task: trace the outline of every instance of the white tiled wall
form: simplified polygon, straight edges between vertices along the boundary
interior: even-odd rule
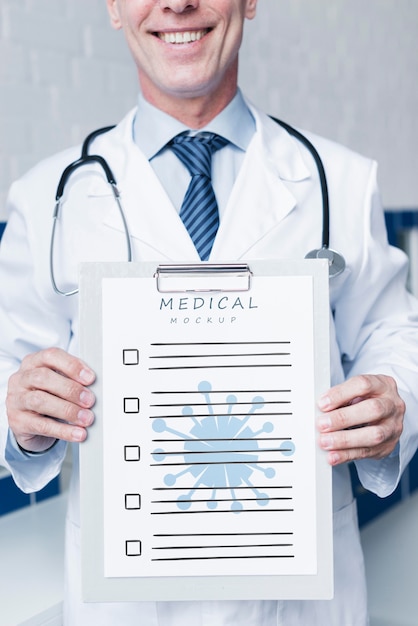
[[[385,205],[389,207],[418,207],[418,39],[416,35],[418,20],[418,0],[259,0],[259,16],[248,26],[241,64],[241,82],[251,99],[273,114],[295,124],[326,135],[378,159],[380,163],[380,179]],[[0,220],[5,219],[4,200],[10,181],[42,157],[78,141],[91,129],[117,121],[135,103],[137,83],[134,69],[120,33],[114,33],[108,24],[105,0],[0,0]]]
[[[256,102],[278,117],[336,140],[379,161],[379,179],[385,206],[391,208],[418,208],[418,59],[418,0],[260,0],[257,21],[249,25],[244,49],[245,61],[242,65],[242,83]]]
[[[79,141],[88,131],[118,121],[123,114],[135,104],[137,89],[135,70],[121,35],[113,31],[108,23],[105,0],[0,0],[0,220],[5,219],[4,202],[9,183],[40,159]]]

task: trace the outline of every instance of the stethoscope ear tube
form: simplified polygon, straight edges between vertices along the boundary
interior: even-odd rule
[[[106,160],[101,155],[85,155],[68,165],[63,172],[57,187],[56,196],[56,201],[60,200],[64,193],[65,186],[72,173],[77,169],[89,163],[98,163],[105,174],[107,181],[110,185],[116,185],[115,178],[111,169]]]
[[[93,131],[84,139],[82,146],[81,154],[81,158],[87,157],[89,154],[89,149],[90,145],[94,139],[100,135],[105,133],[115,128],[115,124],[107,127],[100,128]]]
[[[296,137],[299,141],[305,145],[314,158],[316,166],[318,170],[320,181],[322,197],[322,240],[321,249],[328,249],[330,236],[329,229],[330,219],[328,186],[325,171],[322,160],[314,145],[300,132],[288,124],[276,118],[271,118],[280,125],[290,134]]]
[[[112,171],[106,160],[99,155],[89,155],[88,151],[91,143],[96,137],[113,129],[115,126],[113,125],[97,129],[89,134],[83,141],[80,158],[69,164],[64,170],[58,184],[56,194],[56,201],[59,201],[63,197],[64,190],[69,178],[74,171],[80,167],[88,163],[95,162],[101,166],[106,176],[108,183],[112,185],[116,185],[116,181]]]
[[[55,279],[54,266],[54,252],[55,234],[57,222],[59,218],[60,206],[60,199],[58,199],[55,206],[54,210],[50,244],[49,257],[50,273],[50,277],[53,289],[56,294],[63,296],[70,296],[74,295],[78,292],[78,288],[70,291],[64,291],[59,288],[57,284]]]
[[[307,137],[288,124],[276,118],[272,117],[273,120],[280,125],[290,134],[298,139],[307,148],[314,158],[320,180],[322,199],[322,239],[321,248],[312,250],[305,255],[306,259],[324,258],[328,259],[329,267],[329,274],[330,278],[337,276],[343,272],[346,265],[344,257],[335,251],[329,248],[330,232],[330,216],[328,187],[325,170],[322,160],[314,145],[309,141]]]
[[[57,188],[55,197],[56,201],[53,214],[53,220],[50,245],[50,253],[49,257],[51,282],[55,293],[64,296],[71,296],[79,292],[78,288],[69,291],[65,291],[59,288],[55,279],[54,268],[54,256],[55,240],[57,223],[60,217],[60,211],[62,198],[64,194],[65,187],[71,175],[78,169],[86,164],[96,163],[101,167],[110,186],[121,218],[125,234],[127,253],[127,261],[132,262],[132,249],[129,231],[126,218],[120,199],[120,193],[117,187],[115,177],[108,163],[102,156],[95,154],[92,155],[88,154],[89,145],[97,136],[114,128],[114,126],[104,127],[89,134],[83,142],[81,154],[80,158],[69,164],[64,170],[60,178]]]

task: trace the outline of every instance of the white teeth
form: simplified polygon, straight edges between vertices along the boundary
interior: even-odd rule
[[[197,31],[191,31],[172,33],[158,33],[159,38],[166,43],[183,44],[198,41],[206,34],[207,30],[201,30]]]

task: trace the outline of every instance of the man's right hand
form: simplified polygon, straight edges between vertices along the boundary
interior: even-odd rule
[[[84,441],[87,436],[87,427],[93,423],[94,419],[92,408],[95,402],[95,395],[88,388],[95,380],[95,373],[79,359],[58,348],[49,348],[30,355],[24,358],[18,371],[10,377],[6,402],[9,425],[20,447],[30,452],[41,452],[47,450],[58,439],[74,442]]]

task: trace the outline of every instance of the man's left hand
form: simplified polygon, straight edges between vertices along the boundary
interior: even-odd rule
[[[402,433],[405,405],[398,392],[396,383],[393,378],[383,375],[359,375],[333,387],[319,399],[318,405],[322,413],[318,421],[319,444],[322,449],[328,452],[328,462],[334,466],[346,462],[364,458],[381,459],[389,455],[394,449]]]

